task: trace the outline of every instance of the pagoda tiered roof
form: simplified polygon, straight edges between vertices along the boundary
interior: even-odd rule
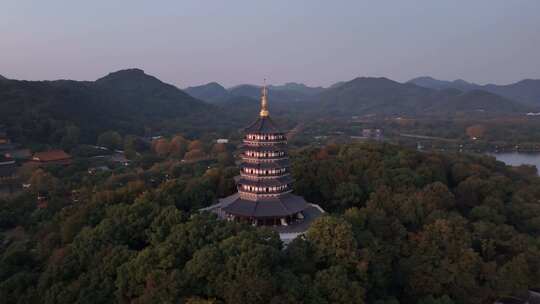
[[[280,159],[275,161],[269,162],[261,162],[257,163],[247,162],[242,162],[240,166],[243,168],[254,169],[276,169],[280,168],[289,167],[290,163],[288,159]]]
[[[270,134],[283,133],[277,126],[269,116],[259,116],[258,119],[246,128],[243,131],[249,134]]]
[[[251,179],[246,178],[242,177],[238,180],[238,184],[251,186],[256,187],[271,187],[284,185],[292,183],[293,181],[292,177],[290,175],[286,175],[286,176],[271,178],[261,178],[257,180]]]
[[[242,199],[238,193],[235,194],[220,200],[221,208],[226,212],[233,215],[245,217],[253,217],[257,218],[272,217],[283,217],[300,212],[309,207],[307,202],[301,197],[290,193],[281,195],[276,197],[271,197],[255,201]]]

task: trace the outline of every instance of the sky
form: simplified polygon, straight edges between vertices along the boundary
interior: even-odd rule
[[[324,86],[361,76],[387,77],[402,82],[415,77],[427,75],[446,80],[463,79],[481,84],[490,83],[503,84],[515,82],[525,78],[540,78],[540,0],[415,0],[401,1],[379,0],[375,1],[347,0],[330,1],[308,0],[274,0],[268,1],[238,0],[156,0],[100,0],[84,1],[62,0],[0,0],[0,74],[12,79],[42,80],[65,79],[94,80],[114,71],[127,68],[140,68],[166,82],[183,87],[216,81],[226,86],[248,83],[259,84],[266,78],[268,83],[302,82],[314,86]]]

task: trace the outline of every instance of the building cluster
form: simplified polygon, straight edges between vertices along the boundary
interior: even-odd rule
[[[24,188],[24,186],[19,179],[18,172],[21,165],[30,164],[37,166],[56,165],[67,165],[71,163],[71,156],[62,150],[53,150],[33,153],[30,149],[23,148],[18,144],[12,141],[4,129],[0,127],[0,196],[12,194]],[[44,195],[38,195],[38,201],[43,200]]]
[[[366,129],[362,129],[362,137],[367,138],[365,139],[382,140],[383,138],[383,133],[382,129],[376,128],[375,129],[365,128]]]

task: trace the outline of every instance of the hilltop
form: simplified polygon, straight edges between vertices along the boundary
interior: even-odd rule
[[[10,135],[22,141],[45,142],[55,142],[64,135],[68,126],[75,126],[80,130],[82,141],[93,142],[100,133],[109,130],[116,130],[122,133],[141,134],[149,130],[156,132],[173,129],[205,127],[203,123],[209,115],[215,112],[214,107],[194,98],[177,88],[145,73],[139,69],[129,69],[115,72],[95,81],[74,81],[68,80],[46,81],[26,81],[10,80],[0,82],[0,119],[8,128]]]
[[[359,77],[324,91],[316,96],[317,104],[320,108],[314,107],[320,114],[328,116],[345,116],[370,114],[401,115],[405,114],[412,115],[454,114],[461,112],[469,113],[479,110],[483,112],[496,114],[507,113],[518,113],[528,111],[527,107],[516,102],[488,92],[480,90],[465,92],[453,89],[436,90],[416,85],[412,83],[401,83],[385,78]]]
[[[540,79],[525,79],[515,83],[504,85],[486,84],[488,85],[480,85],[461,80],[448,81],[440,80],[430,77],[418,77],[407,82],[423,87],[440,90],[442,89],[453,88],[464,91],[481,90],[489,92],[532,106],[539,107],[540,105]]]

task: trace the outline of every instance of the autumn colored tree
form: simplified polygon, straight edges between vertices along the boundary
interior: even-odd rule
[[[187,150],[188,146],[188,142],[184,137],[180,135],[175,135],[171,140],[171,156],[178,158],[183,158]]]
[[[480,124],[475,124],[477,125],[474,125],[467,127],[466,132],[467,136],[468,136],[471,138],[479,138],[483,137],[486,131],[486,127],[485,126]]]
[[[154,150],[158,156],[164,157],[168,155],[171,151],[171,143],[165,138],[162,138],[155,140],[153,143]]]

